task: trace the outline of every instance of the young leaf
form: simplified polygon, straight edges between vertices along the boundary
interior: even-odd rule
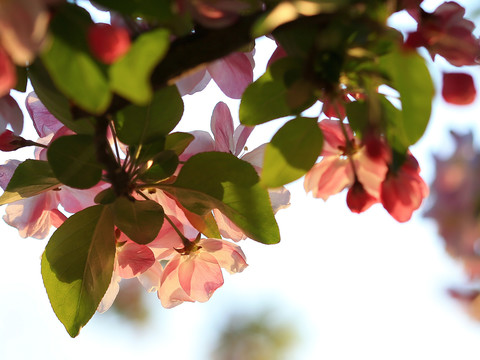
[[[92,22],[89,14],[83,8],[70,4],[65,4],[56,13],[50,24],[51,34],[51,44],[42,55],[41,58],[51,77],[56,86],[68,97],[72,99],[77,105],[94,114],[99,114],[106,110],[111,100],[112,95],[110,90],[106,73],[103,65],[99,63],[90,55],[86,37],[87,28]]]
[[[163,224],[164,218],[164,212],[162,206],[152,200],[138,201],[132,201],[124,197],[119,197],[113,205],[115,221],[115,225],[132,240],[140,244],[147,244],[154,240],[158,234]]]
[[[54,189],[61,185],[61,183],[54,175],[47,161],[33,160],[29,159],[26,160],[17,167],[12,177],[0,199],[0,205],[9,203],[37,195],[46,191]]]
[[[218,152],[205,152],[191,157],[184,165],[178,176],[177,181],[172,185],[158,185],[159,188],[172,194],[188,210],[200,215],[204,215],[216,207],[239,227],[243,230],[248,237],[265,244],[271,244],[280,242],[278,226],[275,220],[267,191],[260,186],[258,176],[254,168],[248,163],[237,158],[231,154]]]
[[[322,149],[323,143],[323,136],[321,131],[318,126],[317,119],[305,118],[297,118],[288,122],[278,131],[267,145],[265,152],[263,167],[261,175],[261,184],[266,187],[279,187],[297,179],[304,175],[315,163]]]
[[[76,188],[83,189],[87,189],[95,185],[100,181],[102,172],[102,166],[97,160],[93,137],[88,135],[71,135],[60,137],[51,143],[47,151],[47,155],[48,161],[56,177],[64,184]]]
[[[183,102],[175,86],[171,86],[160,89],[155,93],[151,103],[147,106],[143,106],[131,105],[120,111],[115,115],[115,123],[117,135],[122,142],[128,145],[134,145],[143,144],[157,140],[161,136],[166,136],[175,127],[182,117],[183,111]]]
[[[165,145],[165,149],[174,151],[179,157],[183,152],[193,140],[195,138],[192,134],[180,132],[175,132],[167,135]]]
[[[58,318],[63,324],[71,337],[77,336],[81,328],[88,322],[95,312],[109,285],[112,276],[115,253],[115,242],[113,216],[108,207],[97,205],[78,212],[66,220],[53,234],[42,256],[41,269],[44,284],[53,309]]]
[[[316,100],[312,94],[301,94],[301,99],[294,97],[295,92],[289,91],[291,86],[296,86],[301,79],[301,62],[294,58],[282,58],[270,66],[262,77],[247,87],[242,97],[239,113],[241,123],[245,125],[257,125],[285,116],[298,114],[312,105]]]
[[[134,18],[137,17],[154,20],[168,20],[172,15],[172,9],[170,1],[160,0],[141,0],[129,1],[107,0],[95,0],[96,3]]]
[[[138,105],[147,105],[152,99],[152,89],[150,83],[150,77],[154,68],[166,54],[170,43],[170,34],[168,30],[164,29],[158,29],[141,34],[132,45],[128,53],[113,64],[109,70],[111,89],[123,97]]]
[[[390,76],[392,85],[400,94],[402,105],[401,117],[404,129],[410,145],[416,143],[424,133],[429,121],[431,112],[432,100],[434,93],[434,86],[424,59],[416,52],[395,51],[380,58],[380,67],[384,72]]]

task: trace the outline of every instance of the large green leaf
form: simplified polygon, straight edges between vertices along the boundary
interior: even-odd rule
[[[155,92],[152,102],[146,106],[131,105],[118,112],[115,117],[115,125],[118,138],[124,143],[130,145],[134,145],[143,144],[157,140],[160,137],[165,136],[175,127],[182,117],[183,111],[183,102],[179,93],[175,86],[169,86],[161,89]]]
[[[179,157],[183,152],[194,139],[194,137],[192,134],[180,132],[175,132],[167,135],[165,145],[165,149],[174,151]]]
[[[109,208],[101,205],[97,205],[78,212],[66,220],[55,232],[47,245],[41,261],[41,271],[45,287],[53,309],[58,318],[63,324],[71,337],[77,336],[80,330],[94,314],[108,287],[112,276],[115,253],[115,244],[113,216]]]
[[[54,189],[61,185],[61,183],[54,175],[47,161],[33,160],[29,159],[18,165],[12,177],[0,199],[0,205],[9,203],[37,195],[46,191]]]
[[[56,177],[64,184],[76,188],[83,189],[87,189],[95,185],[100,181],[102,173],[102,167],[97,159],[93,136],[87,135],[72,135],[60,137],[51,143],[47,151],[48,161]]]
[[[417,52],[395,51],[380,58],[380,69],[391,78],[391,86],[399,92],[402,105],[401,118],[406,137],[408,138],[409,145],[416,143],[424,133],[430,118],[434,88],[432,80],[424,59]]]
[[[178,176],[177,181],[172,185],[161,185],[157,187],[174,195],[183,206],[188,210],[200,215],[204,215],[216,207],[241,229],[251,238],[262,243],[269,244],[278,243],[280,239],[278,226],[274,217],[268,193],[265,189],[260,186],[258,175],[252,166],[230,154],[217,152],[208,152],[198,154],[190,158],[184,165]]]
[[[132,45],[128,53],[113,64],[109,70],[111,89],[123,97],[138,105],[147,105],[152,99],[152,88],[150,82],[150,77],[154,68],[166,54],[170,43],[170,34],[168,30],[164,29],[158,29],[143,34],[138,37]]]
[[[66,4],[56,12],[50,26],[51,32],[51,41],[47,49],[42,54],[41,58],[57,88],[79,106],[94,114],[99,114],[105,111],[110,103],[112,96],[104,66],[96,61],[89,53],[86,32],[92,22],[89,14],[83,8],[70,4]]]
[[[323,143],[323,136],[316,119],[306,118],[297,118],[288,122],[275,134],[270,143],[266,146],[262,172],[261,175],[261,184],[266,187],[279,187],[297,179],[304,175],[315,163],[322,149]]]
[[[147,244],[154,240],[158,234],[163,224],[164,218],[164,212],[162,206],[152,200],[138,201],[134,201],[130,200],[125,197],[119,197],[115,202],[113,206],[114,212],[115,225],[132,240],[140,244]]]
[[[304,110],[312,105],[316,100],[308,85],[302,78],[301,62],[295,58],[282,58],[271,65],[263,75],[253,83],[247,87],[242,97],[239,112],[240,120],[242,124],[251,126],[261,124],[284,116],[300,114]]]

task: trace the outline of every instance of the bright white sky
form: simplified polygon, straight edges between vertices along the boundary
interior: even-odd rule
[[[148,297],[152,318],[147,327],[141,328],[128,324],[113,314],[96,314],[76,339],[71,339],[52,311],[40,276],[40,256],[46,244],[45,240],[21,239],[16,230],[5,224],[0,225],[3,257],[0,266],[0,359],[84,359],[90,356],[123,359],[152,357],[182,360],[207,360],[219,329],[233,313],[253,314],[270,307],[273,318],[293,323],[299,331],[300,343],[288,359],[300,360],[317,359],[339,360],[348,359],[388,360],[405,359],[478,359],[478,341],[480,337],[480,325],[469,318],[458,304],[446,296],[445,287],[465,282],[460,267],[445,254],[433,223],[421,218],[422,209],[406,224],[396,223],[379,204],[362,215],[351,214],[345,204],[345,193],[333,197],[326,202],[305,195],[301,180],[287,186],[292,194],[292,206],[277,215],[283,240],[279,245],[268,246],[249,241],[241,243],[250,266],[241,274],[225,277],[225,285],[205,304],[185,304],[170,310],[163,309],[153,293]],[[448,106],[436,99],[431,123],[424,138],[412,150],[420,162],[425,179],[430,183],[434,175],[432,153],[449,155],[452,143],[447,130],[454,129],[465,132],[473,128],[478,143],[480,139],[480,129],[475,115],[480,113],[480,100],[467,108]],[[209,129],[211,113],[216,102],[222,100],[228,103],[234,114],[239,105],[211,86],[206,93],[185,98],[185,118],[178,130]],[[247,144],[251,150],[270,138],[283,121],[276,121],[256,128]],[[271,41],[263,40],[258,44],[257,75],[262,73],[269,55],[274,47]],[[25,137],[35,138],[31,126]],[[443,69],[450,69],[446,63],[441,63]]]

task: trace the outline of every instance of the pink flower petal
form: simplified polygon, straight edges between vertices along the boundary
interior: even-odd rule
[[[116,273],[123,278],[127,279],[135,277],[149,269],[155,262],[155,258],[153,253],[148,246],[138,244],[132,241],[129,241],[117,248],[117,259]]]
[[[189,296],[181,286],[179,281],[178,270],[181,260],[181,255],[178,255],[171,259],[164,269],[161,281],[161,285],[160,289],[157,294],[161,302],[163,307],[168,308],[172,308],[186,301],[191,302],[196,301]]]
[[[253,80],[253,71],[251,63],[246,54],[237,52],[226,57],[209,64],[207,68],[209,73],[220,88],[229,98],[240,99],[245,89]]]
[[[226,270],[231,274],[241,272],[248,266],[246,262],[246,256],[238,245],[229,242],[224,240],[219,239],[215,239],[207,238],[209,239],[204,239],[199,242],[199,245],[202,246],[203,250],[209,253],[214,256],[219,265]]]
[[[59,120],[55,118],[41,102],[35,93],[31,92],[28,96],[26,100],[26,107],[33,121],[33,124],[38,134],[41,138],[57,132],[57,131],[64,126]]]
[[[233,136],[234,132],[233,121],[230,111],[227,105],[223,102],[218,102],[214,108],[211,120],[211,129],[215,139],[215,151],[235,153],[235,149]]]
[[[323,200],[327,200],[329,196],[339,193],[346,187],[353,184],[354,176],[348,159],[344,159],[334,156],[328,156],[330,157],[325,157],[318,163],[305,175],[304,186],[306,192],[312,191],[312,195],[316,198],[322,198]]]
[[[223,276],[219,265],[215,257],[210,254],[203,252],[199,252],[198,254],[190,255],[180,263],[178,271],[178,276],[180,284],[185,293],[190,296],[193,300],[201,302],[206,302],[213,294],[216,289],[223,285]]]

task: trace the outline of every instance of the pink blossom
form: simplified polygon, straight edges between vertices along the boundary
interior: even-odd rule
[[[350,141],[347,141],[338,120],[324,119],[319,124],[324,136],[324,146],[322,152],[323,159],[318,163],[306,174],[304,182],[304,187],[307,192],[312,191],[312,195],[317,198],[321,198],[326,201],[329,196],[333,195],[354,184],[355,180],[355,174],[367,193],[378,201],[380,193],[380,187],[388,170],[387,165],[383,159],[372,159],[368,154],[365,147],[355,137],[347,124],[343,124],[345,130]],[[356,168],[354,173],[353,165]]]
[[[420,168],[415,158],[411,154],[407,154],[407,158],[401,168],[396,171],[391,169],[387,174],[381,186],[381,201],[384,207],[390,214],[393,218],[400,222],[406,222],[411,218],[413,211],[419,208],[423,200],[428,194],[428,187],[424,181],[420,176]]]
[[[181,95],[193,94],[204,89],[212,78],[226,96],[231,98],[240,99],[245,89],[253,80],[253,70],[254,64],[253,51],[248,53],[239,52],[233,53],[223,58],[209,64],[204,68],[179,80],[176,84]]]
[[[416,32],[409,34],[406,43],[407,47],[413,47],[426,46],[433,60],[437,54],[443,57],[452,64],[456,66],[471,65],[475,65],[477,57],[480,55],[480,47],[478,39],[472,34],[475,26],[472,22],[464,18],[465,9],[455,2],[451,1],[442,4],[431,14],[423,12],[418,20],[418,27]]]
[[[374,204],[378,202],[378,200],[366,192],[363,186],[360,182],[356,181],[350,188],[347,193],[346,201],[349,208],[352,212],[357,213],[361,213],[365,211],[369,208]]]
[[[245,145],[248,138],[254,128],[241,125],[234,129],[233,120],[228,106],[224,102],[219,102],[215,107],[212,114],[211,125],[211,129],[214,136],[213,140],[210,134],[204,131],[197,131],[193,132],[195,138],[180,157],[181,161],[186,161],[190,157],[197,153],[211,151],[229,152],[243,160],[249,162],[260,174],[263,164],[263,157],[266,144],[262,145],[255,149],[242,155],[241,154],[245,149]],[[218,209],[214,209],[214,214],[222,236],[237,241],[245,239],[246,235],[232,222],[221,213]],[[283,187],[276,189],[270,189],[269,193],[274,213],[290,205],[290,192]]]
[[[62,2],[62,0],[3,0],[0,6],[0,41],[1,45],[7,52],[17,65],[24,66],[33,61],[35,55],[41,48],[44,43],[50,16],[45,5],[49,4]]]
[[[164,307],[171,308],[180,304],[185,301],[192,302],[196,301],[203,302],[207,301],[213,294],[216,289],[223,285],[223,276],[221,270],[222,267],[230,273],[234,273],[243,271],[247,264],[242,250],[238,246],[224,240],[207,238],[209,239],[201,239],[193,245],[192,250],[185,254],[178,254],[173,257],[165,267],[161,281],[161,285],[158,295]]]

